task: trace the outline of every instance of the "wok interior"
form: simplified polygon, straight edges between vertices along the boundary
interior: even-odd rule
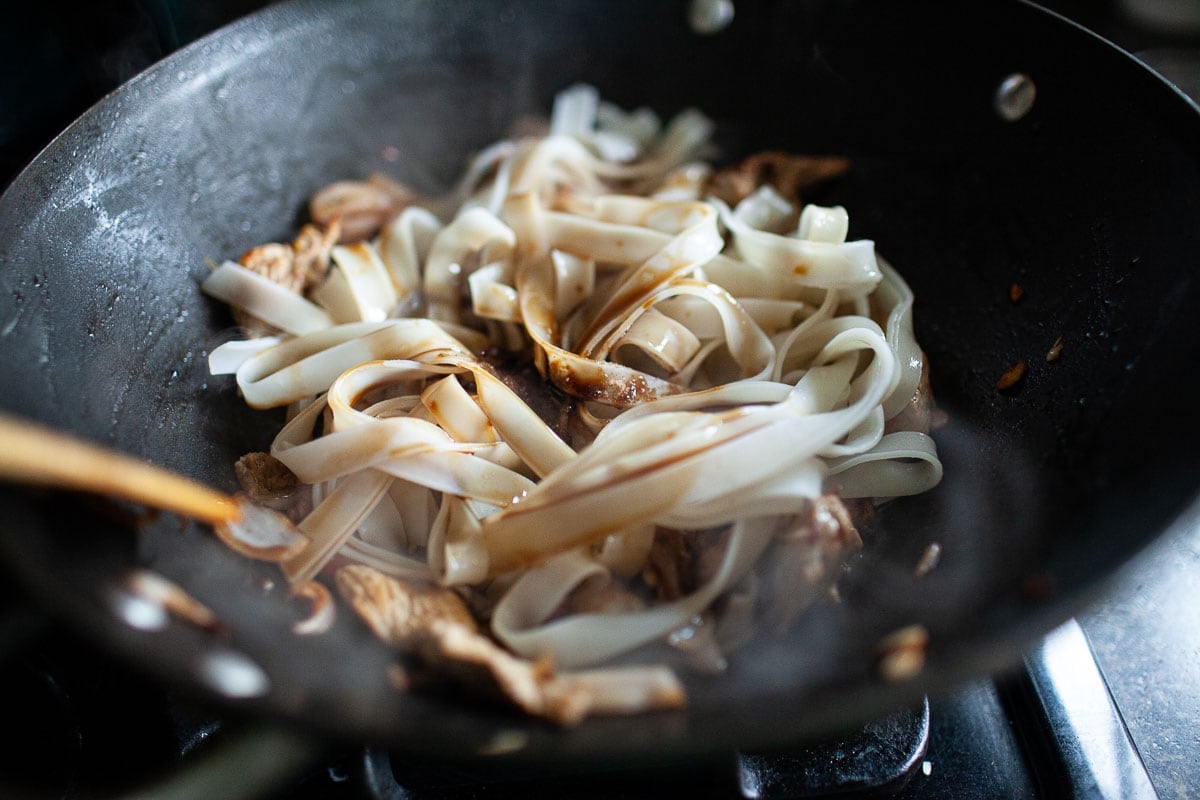
[[[663,115],[694,105],[713,117],[728,158],[767,148],[851,155],[854,169],[811,198],[848,207],[852,238],[872,238],[915,290],[917,334],[932,363],[934,393],[950,422],[936,434],[947,476],[936,492],[888,505],[843,586],[844,603],[809,614],[794,634],[758,642],[720,679],[692,679],[690,711],[635,721],[601,720],[566,735],[438,696],[395,696],[378,677],[387,654],[351,623],[327,640],[295,640],[282,593],[261,591],[270,570],[250,566],[197,530],[159,519],[133,545],[127,532],[40,493],[6,491],[8,553],[44,596],[153,668],[191,682],[214,643],[208,633],[172,628],[153,637],[128,630],[93,600],[131,562],[162,570],[237,625],[222,645],[248,653],[272,676],[272,692],[246,704],[301,717],[329,729],[444,752],[471,752],[498,730],[528,726],[532,753],[569,756],[663,751],[773,742],[831,730],[1014,656],[1013,647],[1067,614],[1107,574],[1168,524],[1195,493],[1199,431],[1180,424],[1199,349],[1181,313],[1197,295],[1200,139],[1195,110],[1126,58],[1073,27],[1025,5],[900,7],[839,1],[740,6],[732,29],[711,38],[687,30],[683,3],[616,10],[604,2],[493,4],[291,4],[269,10],[178,54],[102,104],[56,142],[0,202],[5,328],[3,406],[233,490],[232,462],[244,452],[266,448],[281,419],[246,409],[230,381],[208,377],[205,353],[235,334],[227,311],[198,292],[206,265],[294,231],[309,194],[329,181],[383,171],[426,192],[448,187],[472,151],[500,137],[520,113],[545,113],[554,92],[583,79],[621,106],[649,105]],[[924,678],[901,686],[878,683],[870,662],[879,635],[917,621],[933,632]],[[1039,98],[1027,118],[1007,123],[992,110],[996,86],[1016,71],[1032,76]],[[912,580],[913,564],[931,541],[943,546],[941,565],[923,581]],[[1022,385],[1001,394],[995,380],[1017,360],[1030,365]],[[1056,338],[1065,340],[1059,362],[1044,360]],[[1008,299],[1013,282],[1025,289],[1019,304]]]

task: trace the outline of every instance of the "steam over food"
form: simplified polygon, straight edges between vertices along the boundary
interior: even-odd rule
[[[847,556],[861,544],[853,519],[883,499],[927,491],[942,473],[927,427],[930,407],[923,355],[912,333],[912,292],[866,240],[847,241],[848,211],[804,202],[811,187],[848,169],[846,161],[766,152],[714,172],[710,120],[690,109],[664,125],[647,109],[626,113],[579,85],[560,94],[541,134],[503,140],[478,153],[450,195],[431,199],[383,177],[335,183],[314,196],[309,223],[292,244],[268,243],[214,269],[203,289],[231,305],[249,338],[224,344],[210,354],[212,372],[232,374],[251,407],[289,409],[271,450],[239,461],[238,474],[252,498],[295,519],[305,545],[279,550],[282,570],[295,585],[327,580],[375,633],[454,679],[500,694],[526,710],[569,725],[589,713],[623,713],[683,703],[682,687],[662,666],[604,672],[623,656],[719,672],[729,654],[756,632],[785,629],[813,600],[827,594]]]

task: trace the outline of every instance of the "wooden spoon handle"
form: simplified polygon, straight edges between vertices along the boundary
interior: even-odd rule
[[[21,483],[81,490],[117,497],[185,515],[192,518],[214,524],[236,520],[240,514],[238,506],[232,498],[197,482],[135,458],[44,428],[27,421],[0,414],[0,479]]]

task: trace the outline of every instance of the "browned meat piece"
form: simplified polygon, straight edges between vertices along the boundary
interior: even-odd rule
[[[553,665],[546,659],[533,662],[515,657],[485,637],[462,625],[439,625],[420,653],[425,659],[438,667],[443,674],[486,695],[509,700],[528,714],[545,718],[564,726],[576,725],[586,716],[589,703],[586,690],[575,686],[556,683]]]
[[[532,662],[514,657],[481,635],[468,633],[462,626],[446,626],[437,638],[438,667],[456,680],[477,689],[506,698],[531,715],[545,718],[565,727],[574,726],[590,715],[638,714],[648,710],[682,708],[686,702],[685,690],[669,669],[654,666],[598,669],[571,673],[556,673],[548,659]]]
[[[300,291],[305,294],[319,286],[326,276],[329,269],[332,249],[340,237],[341,225],[337,219],[324,229],[316,225],[310,224],[303,226],[292,244],[294,255],[293,272],[300,284]]]
[[[415,653],[444,675],[493,697],[505,697],[528,713],[564,722],[575,721],[580,703],[572,698],[546,697],[545,687],[553,676],[553,666],[548,662],[528,662],[509,654],[480,633],[464,601],[451,590],[438,587],[415,586],[390,577],[366,566],[350,565],[337,570],[336,581],[341,595],[378,638],[403,650]]]
[[[588,702],[586,712],[589,716],[638,714],[648,710],[680,709],[686,706],[686,693],[678,679],[670,669],[660,666],[635,666],[622,668],[606,668],[558,674],[553,680],[556,693],[562,696],[586,695]]]
[[[257,504],[281,510],[292,504],[294,494],[300,486],[300,481],[284,464],[268,453],[260,452],[253,452],[245,455],[236,462],[234,466],[236,476],[245,493]]]
[[[268,243],[253,248],[242,255],[238,261],[241,265],[273,281],[298,294],[304,294],[317,286],[324,279],[329,267],[331,250],[339,235],[340,225],[336,218],[327,229],[310,224],[303,227],[291,245]],[[234,319],[249,336],[259,336],[273,333],[275,329],[260,320],[238,309],[232,309]]]
[[[286,245],[278,243],[269,243],[252,248],[240,257],[239,263],[246,268],[285,286],[293,291],[298,291],[295,285],[293,269],[294,254],[291,248]],[[254,316],[238,308],[231,308],[231,315],[247,337],[254,338],[275,333],[276,329]]]
[[[318,225],[329,226],[338,220],[341,226],[339,243],[351,243],[365,240],[375,235],[386,223],[408,206],[420,200],[417,194],[386,176],[375,174],[365,181],[339,181],[329,185],[317,192],[310,201],[309,210],[312,218]]]
[[[695,552],[691,539],[687,533],[670,528],[657,528],[642,576],[643,581],[654,590],[659,600],[670,602],[684,596],[694,589],[696,571]]]
[[[617,580],[587,580],[573,591],[567,601],[567,611],[572,614],[585,613],[620,613],[640,611],[644,608],[644,604],[640,598]]]
[[[475,623],[463,600],[454,592],[445,588],[414,585],[397,580],[366,566],[349,565],[337,570],[336,580],[339,593],[379,638],[403,649],[412,649],[427,640],[441,626],[460,626],[473,633],[477,632]]]
[[[798,156],[779,151],[764,151],[750,156],[735,166],[727,167],[713,174],[705,189],[705,194],[717,197],[732,207],[764,184],[769,184],[781,195],[795,203],[799,203],[801,194],[820,183],[844,173],[851,166],[848,159],[837,157]]]
[[[267,243],[253,248],[242,255],[238,261],[241,265],[299,294],[303,286],[303,278],[294,273],[294,251],[289,245],[278,243]]]
[[[339,235],[339,226],[336,220],[327,230],[312,224],[305,225],[291,244],[269,243],[255,247],[243,254],[239,260],[241,265],[299,294],[303,294],[321,282],[328,270],[331,250]]]
[[[930,369],[928,359],[922,351],[922,371],[918,384],[910,401],[896,416],[886,422],[885,433],[904,431],[915,431],[928,434],[932,426],[932,420],[935,409],[933,394],[930,381]]]
[[[708,582],[716,573],[725,555],[731,533],[732,526],[723,527],[693,532],[692,536],[696,551],[695,560],[695,583],[699,585]]]
[[[336,580],[340,593],[376,635],[388,643],[415,654],[444,677],[486,696],[504,699],[528,713],[565,726],[575,725],[590,713],[635,713],[654,708],[677,708],[684,702],[684,691],[669,671],[653,668],[612,671],[603,670],[573,674],[556,674],[550,660],[529,661],[512,655],[479,632],[462,598],[444,588],[413,586],[361,565],[349,565],[337,571]]]
[[[813,501],[809,515],[799,518],[779,536],[773,553],[763,560],[767,567],[762,577],[765,586],[761,596],[767,599],[768,604],[763,610],[764,621],[768,628],[778,631],[786,629],[812,602],[829,590],[837,578],[840,567],[851,554],[861,548],[861,540],[846,507],[835,494],[827,494]]]

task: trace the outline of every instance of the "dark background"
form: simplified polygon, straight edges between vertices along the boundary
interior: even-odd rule
[[[54,136],[94,102],[164,56],[222,25],[269,4],[263,0],[116,0],[86,5],[50,0],[46,2],[23,2],[5,10],[0,28],[0,186],[4,186]],[[1162,0],[1103,0],[1049,0],[1041,4],[1079,22],[1133,52],[1166,47],[1190,47],[1200,42],[1196,32],[1180,25],[1135,19],[1124,7],[1141,3],[1147,7],[1163,5]],[[1198,13],[1196,0],[1178,0]]]
[[[268,4],[262,0],[117,0],[88,4],[67,3],[52,0],[7,4],[0,27],[0,187],[6,184],[41,148],[83,111],[118,86],[174,50],[227,23]]]

